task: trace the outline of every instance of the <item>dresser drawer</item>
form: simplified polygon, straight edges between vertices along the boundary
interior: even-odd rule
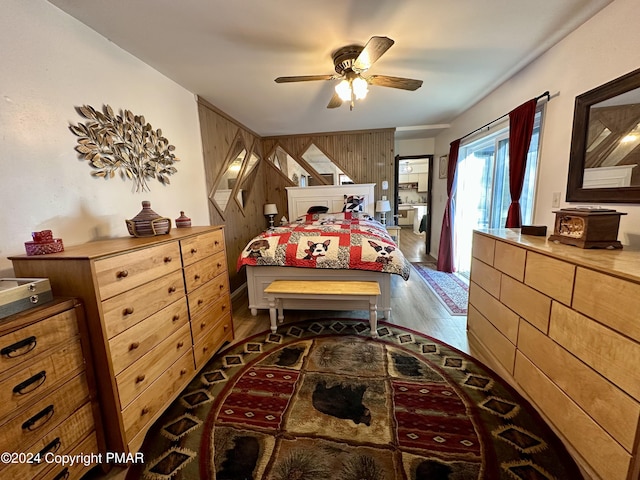
[[[5,371],[28,360],[69,339],[78,335],[77,318],[74,310],[68,310],[59,314],[46,318],[46,320],[35,323],[0,337],[0,371]]]
[[[75,377],[47,396],[19,413],[0,428],[0,443],[3,451],[16,452],[24,451],[28,446],[33,444],[58,425],[69,416],[81,405],[89,401],[89,391],[84,373]]]
[[[227,315],[212,328],[202,336],[193,347],[196,365],[196,370],[198,370],[212,357],[214,353],[218,351],[225,341],[231,341],[233,338],[233,332],[231,315]]]
[[[78,462],[71,466],[65,466],[55,465],[45,478],[47,480],[79,480],[96,464],[92,463],[88,465]],[[95,434],[91,434],[73,449],[69,454],[73,456],[78,455],[86,455],[90,453],[98,452],[97,438]]]
[[[43,457],[48,454],[62,455],[69,454],[77,444],[90,434],[95,437],[91,404],[87,403],[76,411],[67,419],[34,444],[23,452],[35,455],[39,454],[43,460],[37,464],[19,463],[6,465],[5,469],[0,468],[0,475],[4,478],[15,480],[30,480],[41,474],[52,467],[51,463],[46,462]],[[47,478],[54,478],[58,471],[54,466]],[[81,452],[85,454],[97,453],[97,449]]]
[[[213,279],[217,276],[227,271],[226,258],[224,251],[206,258],[196,263],[190,265],[184,268],[184,274],[187,291],[189,293]]]
[[[201,339],[205,335],[212,329],[215,328],[224,315],[226,322],[230,325],[226,328],[231,328],[230,319],[227,315],[231,310],[231,304],[229,295],[225,294],[223,298],[220,299],[205,310],[196,316],[192,316],[191,322],[191,326],[193,337],[193,343],[197,344]]]
[[[181,267],[179,242],[172,242],[134,251],[124,254],[97,260],[94,265],[98,286],[100,298],[104,300],[177,270]]]
[[[572,294],[576,267],[572,264],[532,252],[527,253],[525,277],[524,283],[549,296],[567,305],[571,305]]]
[[[522,282],[524,278],[525,268],[526,250],[513,245],[508,244],[504,242],[496,241],[495,246],[494,267],[506,274]]]
[[[84,369],[84,359],[78,337],[75,337],[72,341],[54,350],[48,355],[42,355],[25,365],[19,370],[13,370],[11,375],[3,375],[0,381],[0,418],[11,414],[20,407],[49,392],[62,381],[78,373]]]
[[[109,345],[114,373],[117,374],[139,359],[173,333],[178,330],[189,322],[186,298],[182,298],[109,340]]]
[[[621,279],[584,268],[578,267],[576,273],[573,304],[574,309],[623,334],[640,343],[640,324],[638,312],[638,299],[640,299],[640,284]]]
[[[480,260],[486,264],[492,266],[494,265],[495,249],[496,241],[490,238],[474,232],[473,236],[472,251],[472,257]]]
[[[102,304],[106,332],[109,339],[115,336],[184,296],[184,282],[181,271],[175,271],[167,276],[143,285],[105,301]]]
[[[116,376],[121,408],[124,408],[147,388],[180,357],[186,352],[191,353],[191,337],[189,325],[185,324],[182,328],[175,332],[136,362],[131,365]]]
[[[189,310],[192,317],[196,316],[200,313],[205,310],[213,303],[229,291],[228,282],[228,277],[225,270],[225,272],[219,275],[209,282],[201,286],[188,294]]]
[[[123,410],[122,416],[127,443],[131,442],[141,430],[145,428],[149,422],[155,419],[175,396],[179,392],[184,388],[193,375],[194,371],[193,354],[189,351],[185,354],[158,378],[148,388]]]
[[[207,233],[183,240],[180,242],[183,265],[187,266],[215,253],[224,251],[224,231],[221,229],[213,232]]]

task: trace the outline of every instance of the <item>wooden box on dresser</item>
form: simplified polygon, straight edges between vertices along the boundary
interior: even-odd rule
[[[518,228],[474,231],[468,319],[471,347],[529,398],[562,438],[587,475],[606,480],[638,480],[640,471],[640,250],[589,250],[551,242],[542,237],[521,235]]]
[[[51,302],[3,319],[0,325],[0,450],[4,454],[0,467],[0,478],[16,480],[78,479],[98,462],[97,457],[85,456],[83,461],[73,465],[64,465],[56,460],[56,456],[86,454],[99,451],[100,418],[97,409],[95,386],[90,362],[86,336],[80,334],[85,329],[83,307],[77,299],[56,298]]]
[[[218,226],[173,229],[169,234],[150,237],[108,239],[70,247],[63,252],[49,255],[12,257],[15,274],[22,277],[49,277],[54,294],[80,297],[85,305],[91,343],[95,359],[107,450],[116,452],[133,453],[139,449],[149,428],[199,370],[224,343],[233,339],[233,330],[223,227]]]

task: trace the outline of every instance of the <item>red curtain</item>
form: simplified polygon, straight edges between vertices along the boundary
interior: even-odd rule
[[[505,228],[517,228],[521,227],[521,212],[519,200],[521,196],[526,168],[527,154],[530,145],[536,108],[536,98],[526,102],[509,113],[510,125],[509,130],[509,184],[511,197],[512,201],[509,207]]]
[[[450,150],[448,158],[447,179],[447,193],[448,197],[444,213],[440,238],[437,263],[437,270],[450,273],[454,272],[453,261],[453,208],[452,199],[455,192],[454,187],[454,182],[460,144],[460,138],[450,144]]]

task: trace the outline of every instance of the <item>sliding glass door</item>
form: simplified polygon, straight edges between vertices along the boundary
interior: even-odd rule
[[[509,206],[511,202],[509,189],[508,154],[509,144],[508,127],[504,127],[493,133],[460,146],[456,176],[455,196],[453,200],[454,214],[453,242],[455,271],[467,276],[470,269],[472,232],[479,228],[504,228]],[[523,225],[530,223],[533,217],[541,112],[537,112],[529,151],[522,195],[520,200]]]

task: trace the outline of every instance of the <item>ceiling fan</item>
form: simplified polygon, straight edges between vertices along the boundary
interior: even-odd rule
[[[382,75],[363,75],[395,42],[388,37],[372,36],[365,46],[350,45],[338,49],[332,56],[336,74],[279,77],[275,79],[275,83],[283,83],[322,80],[334,80],[341,79],[340,83],[336,85],[335,92],[326,108],[335,108],[341,106],[344,101],[350,101],[350,111],[354,106],[355,100],[364,98],[368,90],[368,85],[375,85],[413,91],[421,87],[423,82],[420,80]]]

